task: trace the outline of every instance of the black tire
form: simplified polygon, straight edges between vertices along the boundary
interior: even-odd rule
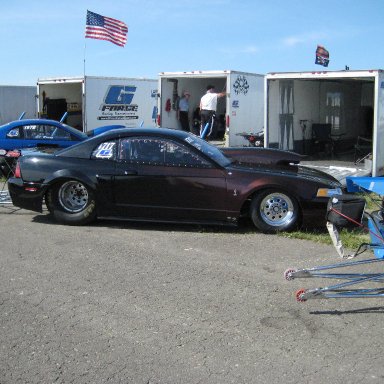
[[[271,189],[263,191],[256,195],[252,202],[250,209],[251,218],[255,226],[261,231],[265,233],[275,233],[281,231],[290,231],[299,227],[301,219],[301,212],[297,201],[294,197],[287,193],[279,190]]]
[[[49,211],[54,218],[60,223],[72,225],[84,225],[96,219],[96,204],[93,191],[88,186],[81,182],[76,180],[67,180],[53,186],[47,193],[46,198],[46,204]]]

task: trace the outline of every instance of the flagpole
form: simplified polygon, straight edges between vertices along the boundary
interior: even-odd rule
[[[87,124],[86,117],[86,110],[85,112],[86,105],[85,100],[86,96],[85,94],[86,86],[85,82],[86,84],[86,40],[85,38],[84,49],[83,69],[83,73],[82,92],[82,110],[83,124],[84,122],[83,128],[83,132],[85,132],[85,130],[84,130]]]
[[[83,75],[85,79],[86,71],[86,42],[85,40],[84,47],[84,51],[83,66]]]
[[[84,43],[83,72],[82,96],[82,114],[83,128],[83,132],[85,132],[87,128],[86,106],[86,55],[86,34],[87,28],[85,32]],[[87,9],[86,27],[88,23],[88,15],[89,11]]]
[[[83,62],[83,75],[85,81],[86,69],[86,30],[85,28],[84,45]],[[89,12],[87,8],[86,25],[87,27],[88,19],[88,14]]]

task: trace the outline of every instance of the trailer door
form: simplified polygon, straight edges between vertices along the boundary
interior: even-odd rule
[[[376,78],[375,93],[374,123],[373,138],[373,163],[372,176],[380,176],[384,175],[384,74],[379,71]]]
[[[264,116],[264,76],[251,74],[233,72],[230,77],[230,84],[227,84],[227,92],[230,92],[230,97],[227,103],[227,125],[229,122],[229,146],[242,146],[248,144],[241,133],[257,133],[263,130]]]

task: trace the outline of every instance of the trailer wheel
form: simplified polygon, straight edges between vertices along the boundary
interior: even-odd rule
[[[49,211],[57,221],[64,224],[77,225],[81,225],[86,224],[92,221],[96,218],[96,204],[93,191],[88,186],[81,182],[76,180],[69,180],[56,184],[47,192],[46,199],[46,204]]]
[[[303,302],[307,301],[307,300],[304,295],[306,292],[306,290],[305,289],[302,289],[298,290],[295,294],[296,300],[299,302]]]
[[[251,218],[256,227],[263,232],[268,233],[274,233],[280,231],[289,231],[298,227],[301,219],[301,213],[296,199],[288,194],[288,193],[272,189],[261,191],[253,200],[250,209]]]
[[[284,273],[284,278],[289,281],[294,279],[293,273],[297,272],[297,270],[295,269],[289,268],[291,269],[287,269]]]

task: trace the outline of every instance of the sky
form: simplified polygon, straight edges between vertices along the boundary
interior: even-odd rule
[[[347,66],[351,70],[384,69],[384,0],[189,0],[116,0],[112,1],[86,0],[67,1],[51,0],[0,0],[0,42],[2,58],[0,62],[0,85],[35,85],[39,78],[78,76],[86,75],[156,79],[160,72],[204,70],[232,70],[255,73],[342,70]],[[85,38],[85,23],[87,10],[125,22],[129,28],[127,44],[122,48],[107,41]],[[330,62],[328,68],[315,64],[315,53],[317,45],[322,45],[330,52]]]

